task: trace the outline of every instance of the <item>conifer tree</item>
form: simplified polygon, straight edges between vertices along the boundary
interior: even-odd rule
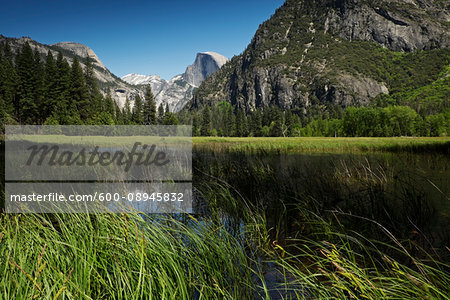
[[[44,114],[44,118],[46,119],[52,115],[56,107],[58,100],[58,71],[56,63],[51,52],[52,51],[48,51],[46,58],[45,66],[44,85],[44,96],[45,94],[44,104],[42,110]]]
[[[163,123],[164,115],[165,115],[164,113],[164,109],[162,103],[158,106],[158,121],[161,125]]]
[[[85,59],[85,64],[84,75],[89,95],[92,96],[99,93],[99,90],[96,78],[95,78],[93,65],[92,63],[92,59],[91,59],[88,54]]]
[[[170,111],[166,113],[163,120],[163,125],[178,125],[179,122],[178,119],[174,113],[171,113]]]
[[[131,122],[132,115],[131,108],[130,100],[127,96],[126,101],[124,107],[122,111],[123,121],[124,121],[124,125],[129,125]]]
[[[105,98],[104,99],[104,104],[102,110],[109,114],[113,119],[115,115],[115,103],[113,99],[112,98],[111,91],[112,90],[108,89],[108,92]],[[104,98],[102,97],[101,97],[102,99]]]
[[[271,113],[271,117],[272,121],[270,128],[270,135],[274,137],[278,137],[282,136],[283,132],[283,117],[281,111],[277,108],[273,108]]]
[[[196,136],[200,135],[200,123],[197,115],[196,113],[193,117],[192,122],[192,136]]]
[[[18,107],[16,107],[16,114],[18,117],[18,121],[23,124],[33,124],[38,110],[38,108],[35,102],[35,95],[34,93],[36,85],[36,77],[34,73],[35,69],[35,64],[33,52],[28,42],[26,42],[21,51],[18,52],[16,60],[19,83],[18,96]]]
[[[115,123],[119,125],[125,125],[125,124],[122,111],[119,107],[116,101],[114,101],[114,109],[115,113],[114,117],[115,119]]]
[[[237,108],[236,114],[235,131],[235,135],[239,137],[247,136],[248,135],[247,130],[247,122],[245,114],[243,109],[239,106]]]
[[[84,74],[78,59],[75,55],[72,65],[70,80],[70,101],[71,99],[70,109],[73,113],[74,109],[71,103],[75,104],[75,106],[81,119],[82,120],[86,120],[90,115],[90,104],[88,91],[85,80]]]
[[[90,115],[96,115],[101,111],[105,110],[105,106],[109,106],[111,104],[106,102],[104,98],[101,94],[99,89],[97,80],[95,77],[93,64],[91,59],[88,54],[85,59],[84,78],[85,78],[86,86],[87,91],[90,103],[89,111],[90,109]]]
[[[3,55],[2,59],[3,71],[3,79],[0,79],[0,95],[2,95],[5,107],[3,108],[7,111],[4,113],[11,116],[16,115],[18,106],[18,97],[16,97],[19,81],[17,73],[13,61],[13,55],[10,48],[8,43],[5,42],[0,49]]]
[[[143,109],[142,101],[139,95],[136,95],[135,97],[133,110],[131,118],[132,122],[137,125],[141,125],[144,124],[144,120]]]
[[[258,107],[252,115],[251,122],[251,131],[253,136],[257,137],[261,137],[262,135],[262,115],[260,110]]]
[[[71,70],[70,66],[67,61],[63,56],[61,52],[59,52],[57,58],[56,64],[57,68],[57,86],[56,88],[57,102],[54,109],[52,114],[52,118],[57,120],[59,124],[64,125],[68,125],[70,124],[68,119],[69,115],[70,91],[70,78]]]
[[[56,62],[58,73],[58,79],[57,90],[58,94],[63,100],[67,104],[68,104],[70,95],[70,80],[71,68],[67,61],[63,56],[61,52],[58,52],[57,60]]]
[[[43,124],[47,116],[42,112],[42,108],[46,104],[44,103],[45,99],[44,95],[45,91],[44,78],[45,73],[44,72],[44,67],[41,61],[40,53],[36,49],[33,54],[34,62],[34,77],[33,81],[34,85],[33,90],[34,98],[34,102],[36,106],[37,111],[33,121],[36,124]]]
[[[145,97],[144,110],[143,117],[145,126],[146,125],[156,125],[158,120],[156,114],[156,103],[155,103],[153,94],[150,85],[147,85],[146,88]]]
[[[203,111],[202,115],[201,134],[203,136],[209,136],[211,131],[211,119],[210,110],[209,106],[206,106]]]
[[[224,135],[228,136],[232,136],[233,134],[233,129],[235,121],[235,117],[233,112],[232,107],[228,107],[226,111],[226,114],[224,124],[225,128],[224,131]]]
[[[286,112],[285,110],[285,119],[283,127],[283,136],[292,136],[293,128],[293,116],[291,110],[287,110]]]

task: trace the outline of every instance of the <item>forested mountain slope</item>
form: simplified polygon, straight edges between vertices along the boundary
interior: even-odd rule
[[[189,107],[193,109],[225,101],[243,108],[247,113],[259,107],[275,106],[283,109],[290,109],[304,115],[329,110],[337,106],[342,107],[366,105],[375,102],[379,104],[407,104],[422,114],[436,113],[449,106],[450,96],[448,70],[450,59],[450,23],[449,4],[445,1],[417,0],[377,1],[353,0],[287,0],[268,21],[261,24],[247,49],[202,83]]]

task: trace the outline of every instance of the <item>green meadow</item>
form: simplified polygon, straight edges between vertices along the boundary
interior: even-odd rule
[[[434,150],[447,152],[450,147],[450,137],[403,137],[369,138],[364,137],[348,138],[305,137],[273,137],[269,138],[265,137],[260,138],[252,137],[193,137],[193,144],[195,148],[216,151],[243,152],[271,152],[278,153],[282,152],[287,153],[314,152],[342,152],[340,153],[351,152],[380,151],[421,151]]]
[[[381,137],[377,138],[361,137],[338,138],[322,137],[192,137],[192,142],[195,149],[203,150],[249,152],[271,152],[280,153],[323,152],[342,152],[389,151],[419,151],[436,150],[446,152],[450,147],[450,137]],[[29,135],[20,137],[31,142],[70,144],[79,143],[103,146],[117,146],[134,144],[136,142],[157,142],[163,141],[168,144],[186,143],[190,140],[189,138],[171,137],[162,137],[140,136],[116,137],[95,136],[77,137],[61,135],[55,135],[39,136]],[[4,141],[5,137],[0,135],[0,141]]]

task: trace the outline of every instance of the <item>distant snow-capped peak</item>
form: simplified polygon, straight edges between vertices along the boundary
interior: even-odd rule
[[[160,78],[160,76],[156,75],[145,75],[132,73],[122,77],[121,79],[126,82],[133,85],[140,85],[151,84],[157,82],[165,82],[165,80]]]

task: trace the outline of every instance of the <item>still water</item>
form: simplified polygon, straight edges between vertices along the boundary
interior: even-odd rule
[[[295,208],[301,206],[321,214],[336,210],[349,214],[370,219],[378,222],[400,237],[407,237],[414,231],[419,230],[433,238],[436,248],[448,242],[450,238],[448,233],[450,213],[450,156],[439,154],[376,153],[366,154],[299,154],[267,155],[226,154],[207,152],[195,152],[194,157],[194,186],[200,186],[206,181],[226,182],[236,195],[243,198],[264,211],[269,225],[279,227],[288,235],[292,235],[298,225],[298,212]],[[355,224],[347,224],[358,229],[359,219],[353,218]]]
[[[448,231],[450,215],[450,156],[442,154],[373,153],[367,154],[288,154],[266,155],[228,154],[196,150],[193,154],[193,188],[202,195],[202,189],[210,183],[217,183],[229,190],[231,194],[244,200],[254,207],[265,213],[269,225],[279,227],[287,235],[292,234],[298,224],[297,207],[302,206],[323,213],[336,210],[372,219],[382,224],[399,236],[408,236],[411,231],[419,229],[428,235],[432,236],[436,243],[445,243],[450,240]],[[1,202],[4,202],[4,144],[0,149]],[[208,213],[202,202],[202,196],[197,196],[196,213]],[[229,212],[239,224],[239,211]]]

